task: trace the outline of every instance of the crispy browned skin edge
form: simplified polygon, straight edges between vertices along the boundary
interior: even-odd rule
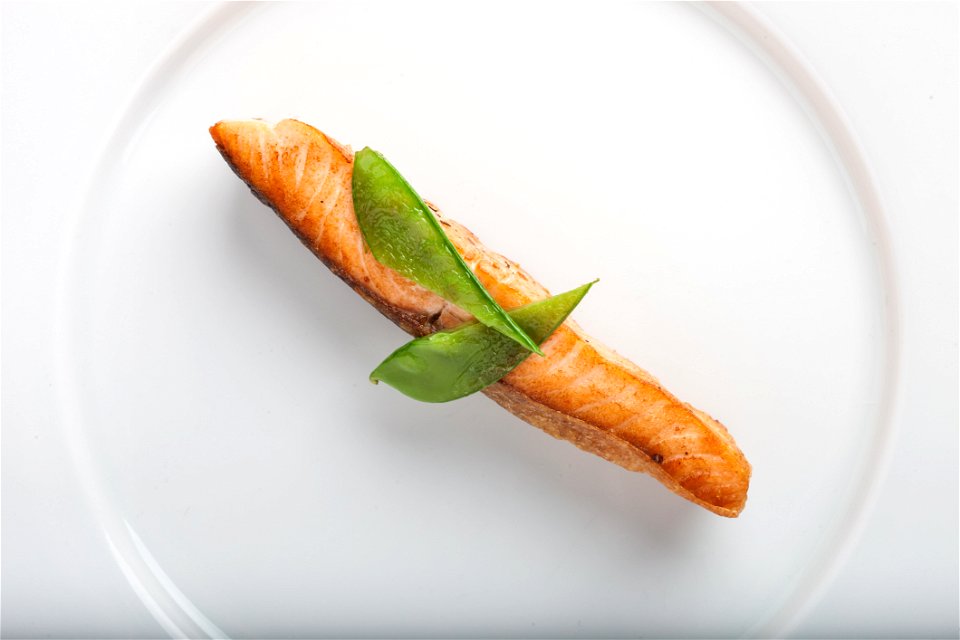
[[[745,503],[751,468],[725,428],[711,417],[677,400],[646,372],[585,335],[574,322],[567,322],[543,346],[546,358],[530,358],[507,377],[483,391],[487,396],[525,421],[627,469],[652,475],[675,493],[721,516],[737,517]],[[349,193],[353,153],[318,130],[299,122],[287,119],[273,127],[257,121],[219,122],[209,130],[226,162],[260,200],[275,210],[307,247],[339,277],[390,320],[412,335],[423,335],[461,323],[468,315],[376,262],[359,239]],[[514,263],[482,246],[470,232],[434,209],[455,245],[499,303],[509,309],[548,296],[547,291]],[[315,165],[326,172],[308,202],[299,190],[301,176]],[[599,374],[598,388],[574,389],[586,374]],[[561,385],[557,367],[565,365],[573,360],[572,381]],[[271,139],[280,136],[289,144],[278,149]],[[289,148],[299,152],[297,159],[283,155]],[[335,230],[328,229],[330,219],[341,225]],[[347,239],[357,246],[344,246]]]

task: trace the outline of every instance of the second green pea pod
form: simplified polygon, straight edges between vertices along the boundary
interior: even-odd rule
[[[529,356],[530,352],[510,338],[478,322],[471,322],[450,330],[438,332],[408,342],[385,359],[369,376],[372,382],[383,381],[408,396],[424,402],[446,402],[466,396],[500,380]],[[541,301],[534,302],[509,312],[510,317],[539,345],[556,330],[579,303],[596,281]]]

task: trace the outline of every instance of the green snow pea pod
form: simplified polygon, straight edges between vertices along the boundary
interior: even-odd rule
[[[372,382],[383,381],[410,397],[425,402],[447,402],[473,393],[501,379],[530,355],[528,351],[509,338],[478,322],[471,322],[450,330],[438,332],[410,341],[386,358],[369,376]],[[546,340],[562,323],[578,304],[596,281],[570,291],[509,311],[510,315],[525,332],[539,344]]]
[[[536,342],[527,335],[490,295],[466,264],[443,230],[436,218],[420,197],[393,166],[379,153],[368,147],[355,154],[352,182],[354,209],[363,236],[377,261],[469,312],[481,323],[494,329],[539,355],[543,355]]]

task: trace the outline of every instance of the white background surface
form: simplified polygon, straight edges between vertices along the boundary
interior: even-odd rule
[[[8,637],[49,635],[160,636],[162,632],[133,594],[112,559],[76,485],[67,451],[59,444],[51,386],[50,322],[60,226],[65,212],[74,205],[113,119],[148,64],[205,5],[86,6],[3,5],[2,173],[3,241],[3,635]],[[863,139],[892,214],[891,225],[903,281],[905,379],[898,437],[889,478],[862,541],[796,635],[927,636],[957,634],[957,18],[955,5],[770,5],[761,7],[808,57],[846,108]]]

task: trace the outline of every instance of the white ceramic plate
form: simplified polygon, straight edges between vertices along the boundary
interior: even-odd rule
[[[60,310],[61,398],[80,472],[119,562],[143,601],[172,635],[299,636],[712,636],[780,632],[800,615],[857,529],[884,450],[887,401],[893,391],[894,317],[876,212],[850,192],[842,165],[856,149],[835,154],[778,76],[709,14],[689,5],[632,3],[566,4],[328,2],[219,8],[177,42],[133,99],[110,142],[65,254]],[[737,521],[717,517],[670,494],[657,483],[553,440],[479,396],[444,405],[419,404],[365,380],[371,368],[407,338],[331,275],[227,169],[205,131],[218,119],[297,117],[356,147],[370,145],[384,152],[421,192],[556,291],[602,278],[575,315],[587,330],[656,375],[675,393],[726,423],[755,467],[748,506]],[[752,14],[730,7],[724,11],[745,25]],[[852,175],[853,187],[864,194],[864,176]]]

